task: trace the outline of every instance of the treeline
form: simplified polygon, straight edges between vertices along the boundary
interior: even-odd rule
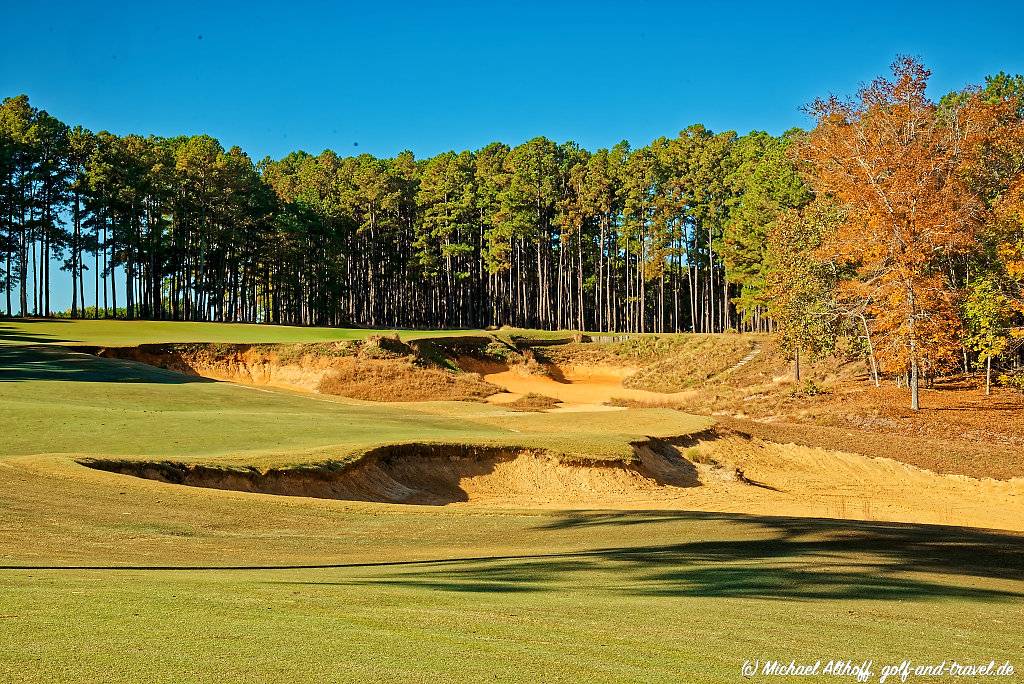
[[[953,369],[1007,370],[1019,360],[1024,304],[1024,77],[1001,74],[935,102],[925,94],[930,72],[914,59],[899,59],[890,78],[879,78],[848,100],[829,98],[809,106],[816,127],[783,135],[716,133],[698,125],[636,149],[625,143],[594,151],[538,137],[513,148],[497,142],[476,151],[449,152],[420,161],[407,151],[391,159],[298,152],[254,163],[239,147],[226,150],[210,136],[166,138],[116,135],[67,126],[18,95],[0,104],[0,275],[7,315],[50,315],[51,263],[56,258],[72,279],[71,316],[146,318],[387,327],[480,327],[493,325],[637,332],[779,331],[794,355],[827,353],[841,344],[866,359],[876,382],[885,374],[907,384],[917,407],[919,382]]]
[[[127,317],[185,320],[249,321],[317,325],[456,327],[498,325],[650,332],[767,330],[763,261],[765,236],[780,209],[803,206],[811,197],[787,151],[798,132],[786,135],[714,133],[699,125],[635,150],[625,143],[592,152],[539,137],[513,148],[497,142],[476,151],[450,152],[419,161],[406,151],[392,159],[299,152],[255,163],[238,147],[226,150],[210,136],[165,138],[97,133],[65,125],[19,95],[0,105],[0,247],[4,256],[2,279],[7,316],[51,314],[51,261],[62,263],[72,280],[71,316],[106,315],[123,308]]]

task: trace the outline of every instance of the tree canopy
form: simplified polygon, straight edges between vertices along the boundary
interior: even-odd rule
[[[889,77],[879,77],[848,100],[832,97],[811,104],[812,130],[740,135],[695,125],[639,148],[625,142],[597,151],[539,136],[513,147],[496,141],[478,150],[449,151],[423,160],[406,151],[391,158],[301,152],[259,161],[206,135],[163,138],[93,132],[61,122],[20,95],[0,103],[0,309],[9,316],[51,315],[51,264],[71,273],[71,315],[386,327],[477,327],[502,325],[635,332],[776,331],[793,352],[824,353],[846,336],[866,355],[875,381],[882,374],[906,379],[918,406],[918,381],[956,367],[1016,358],[1024,314],[1024,77],[1001,73],[933,102],[925,93],[930,72],[916,59],[900,58]]]
[[[475,151],[452,151],[419,161],[408,151],[390,159],[300,151],[255,163],[239,148],[226,149],[210,136],[159,138],[71,129],[18,96],[0,105],[3,278],[7,315],[49,315],[51,260],[61,262],[73,278],[72,315],[106,316],[370,326],[472,326],[503,325],[631,331],[680,331],[767,330],[770,326],[761,297],[760,248],[768,221],[760,213],[803,203],[810,196],[785,153],[786,141],[760,132],[741,137],[696,126],[638,149],[624,143],[594,152],[539,136],[513,148],[497,142]]]

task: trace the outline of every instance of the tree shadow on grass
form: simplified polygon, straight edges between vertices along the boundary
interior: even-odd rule
[[[16,327],[4,321],[0,321],[0,345],[15,343],[33,343],[37,344],[50,343],[61,343],[74,341],[31,330],[31,324],[26,330],[25,324],[40,322],[32,319],[19,319],[20,327]],[[44,321],[48,323],[61,322],[68,322],[56,319]]]
[[[214,381],[201,377],[187,375],[135,362],[101,358],[59,347],[24,345],[0,345],[0,382],[45,381],[62,381],[128,383],[179,384]]]
[[[0,566],[0,570],[74,570],[176,572],[339,570],[355,573],[349,578],[299,581],[263,580],[267,584],[318,586],[371,586],[485,594],[584,591],[628,596],[676,598],[697,597],[744,598],[775,600],[903,600],[1020,601],[1024,596],[1024,535],[957,527],[754,516],[734,514],[655,511],[597,516],[598,524],[609,525],[675,522],[688,542],[635,545],[562,552],[387,561],[317,564],[184,566]]]
[[[392,570],[383,575],[340,583],[483,593],[563,591],[567,587],[594,585],[597,591],[650,597],[716,597],[791,600],[919,600],[942,599],[981,600],[1019,600],[1024,597],[1024,535],[953,527],[697,513],[595,514],[598,525],[638,525],[693,520],[700,527],[684,531],[690,537],[696,531],[702,538],[675,544],[643,545],[588,550],[575,553],[440,562]],[[577,522],[586,514],[571,514]]]

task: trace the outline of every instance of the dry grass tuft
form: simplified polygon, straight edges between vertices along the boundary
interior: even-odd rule
[[[664,343],[654,349],[640,349],[644,353],[637,358],[654,360],[642,366],[636,373],[625,380],[623,386],[657,392],[672,393],[699,386],[732,368],[754,348],[753,340],[745,336],[724,335],[719,337],[690,337],[685,345],[678,340],[672,340],[673,344]]]
[[[316,358],[342,358],[354,356],[359,352],[360,341],[344,340],[342,341],[299,344],[269,344],[253,345],[251,349],[262,354],[276,358],[277,363],[284,365],[300,363],[305,357]]]
[[[408,345],[401,341],[397,333],[391,336],[371,335],[361,344],[359,351],[359,357],[373,359],[397,359],[415,355],[414,350]]]
[[[609,401],[605,402],[607,405],[628,408],[657,409],[662,409],[685,410],[688,405],[671,399],[657,400],[642,400],[616,397],[612,397]]]
[[[502,405],[502,407],[513,411],[528,412],[538,412],[554,408],[561,403],[559,400],[545,395],[531,392],[511,402]]]
[[[393,402],[446,400],[451,401],[478,401],[500,391],[498,387],[485,382],[475,373],[456,373],[433,368],[419,368],[410,363],[390,361],[361,361],[350,363],[324,378],[318,389],[323,393],[371,401]]]
[[[538,358],[534,350],[530,349],[525,349],[522,354],[524,361],[517,366],[524,375],[539,376],[549,376],[551,372],[550,367],[545,364],[543,358]]]

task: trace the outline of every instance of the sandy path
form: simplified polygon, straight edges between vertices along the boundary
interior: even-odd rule
[[[507,402],[531,392],[555,398],[569,405],[596,407],[614,398],[631,399],[643,401],[666,401],[677,400],[692,396],[694,391],[666,394],[622,387],[622,380],[630,373],[624,368],[617,373],[612,369],[586,370],[569,366],[560,368],[559,379],[541,375],[530,375],[513,370],[484,374],[484,380],[503,388],[514,395],[495,395],[489,400],[493,403]]]

